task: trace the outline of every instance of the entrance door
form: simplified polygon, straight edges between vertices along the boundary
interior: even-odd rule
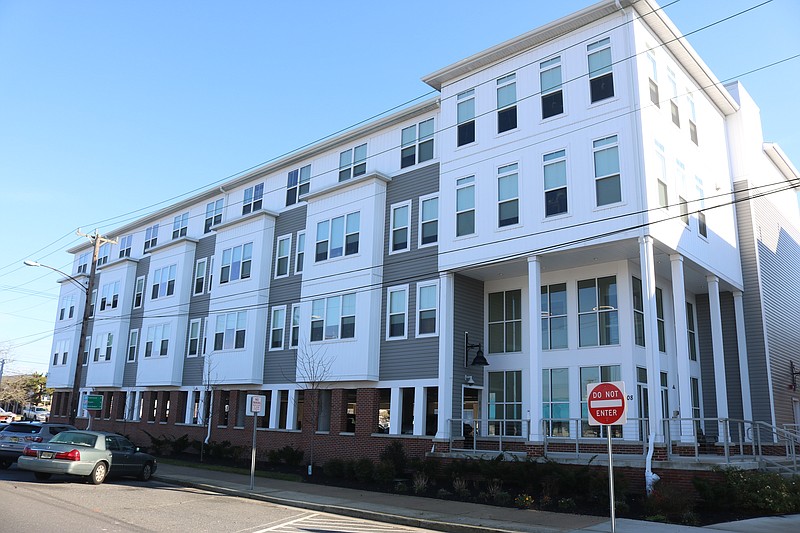
[[[464,387],[463,391],[462,416],[462,435],[465,439],[464,447],[468,449],[475,449],[475,434],[479,431],[480,417],[480,389]]]

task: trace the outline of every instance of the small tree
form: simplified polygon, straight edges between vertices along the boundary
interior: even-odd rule
[[[200,461],[203,463],[205,448],[211,441],[212,421],[213,416],[214,394],[216,387],[221,381],[217,370],[217,364],[213,359],[213,352],[204,355],[203,389],[209,405],[204,405],[202,415],[203,425],[206,429],[206,435],[205,439],[201,441],[200,452]]]

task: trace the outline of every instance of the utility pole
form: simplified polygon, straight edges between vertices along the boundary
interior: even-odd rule
[[[83,354],[86,348],[86,335],[90,318],[90,311],[96,276],[97,263],[100,246],[105,243],[116,243],[116,240],[108,239],[99,235],[97,228],[93,235],[81,233],[79,229],[76,234],[87,238],[93,243],[93,252],[89,277],[85,298],[84,311],[81,325],[78,349],[75,359],[75,363],[74,380],[72,389],[71,404],[68,423],[74,427],[79,407],[80,380]]]

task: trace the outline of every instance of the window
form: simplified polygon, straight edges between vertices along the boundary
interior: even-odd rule
[[[567,293],[565,283],[541,286],[541,304],[542,350],[564,349],[568,347]]]
[[[206,275],[207,271],[207,265],[208,263],[207,258],[200,258],[196,263],[194,280],[193,293],[194,295],[198,295],[204,293]]]
[[[242,207],[242,215],[244,215],[260,210],[262,207],[264,184],[260,183],[252,187],[245,189],[244,192]]]
[[[456,180],[456,237],[475,234],[475,180],[474,175]]]
[[[680,160],[676,160],[676,181],[680,192],[679,197],[679,206],[681,221],[688,226],[689,224],[688,204],[686,201],[684,196],[687,189],[686,183],[685,166]]]
[[[317,233],[315,261],[322,261],[346,255],[352,255],[358,253],[359,243],[360,212],[355,212],[329,220],[317,223]]]
[[[521,289],[502,292],[490,293],[488,297],[488,313],[489,353],[505,353],[522,351],[522,306]]]
[[[366,143],[340,153],[339,176],[339,182],[345,181],[358,176],[362,175],[366,173],[367,144]]]
[[[298,232],[297,237],[297,245],[295,265],[295,274],[299,273],[303,271],[304,261],[305,235],[306,237],[305,232]]]
[[[420,198],[420,226],[419,237],[420,241],[419,246],[421,247],[438,243],[438,197]]]
[[[78,264],[76,272],[79,273],[87,273],[89,260],[90,258],[90,253],[87,252],[80,255],[78,259]]]
[[[252,258],[252,242],[223,250],[220,277],[220,284],[222,284],[241,279],[245,279],[250,278]]]
[[[247,314],[246,310],[217,315],[214,342],[214,351],[222,350],[239,349],[244,348],[245,344],[245,338]]]
[[[569,369],[565,368],[558,369],[542,369],[542,414],[545,424],[547,436],[556,437],[569,437],[570,433],[569,406]]]
[[[103,285],[101,293],[100,311],[103,311],[107,309],[113,309],[118,306],[119,294],[119,280],[111,283]]]
[[[643,292],[641,279],[632,276],[633,313],[634,325],[634,336],[635,344],[642,347],[646,346]]]
[[[137,349],[139,338],[139,329],[132,329],[129,334],[129,340],[127,354],[127,362],[135,362]]]
[[[173,221],[172,240],[176,239],[187,236],[189,213],[187,212],[180,215],[174,217]]]
[[[171,265],[169,266],[160,268],[155,270],[153,278],[153,284],[150,298],[154,300],[160,297],[170,296],[174,294],[176,271],[176,265]]]
[[[621,381],[621,373],[619,364],[611,366],[603,366],[581,367],[580,372],[581,417],[581,437],[606,437],[609,427],[613,438],[622,438],[622,425],[606,426],[590,426],[588,422],[588,414],[587,385],[595,383]]]
[[[542,118],[545,119],[564,113],[561,62],[561,58],[559,56],[540,63],[540,78],[541,92]]]
[[[610,39],[608,37],[593,43],[587,45],[591,104],[614,96],[614,90]]]
[[[519,223],[519,203],[518,180],[518,163],[503,166],[498,169],[498,227],[514,225]]]
[[[671,69],[667,69],[668,78],[668,82],[670,89],[670,98],[671,116],[673,123],[680,128],[680,113],[677,101],[677,86],[675,74]]]
[[[656,141],[656,150],[655,155],[657,184],[658,190],[658,198],[659,206],[668,210],[669,204],[669,198],[667,181],[666,162],[663,145]]]
[[[284,335],[286,319],[286,307],[284,306],[272,308],[271,322],[270,345],[270,350],[282,350],[284,346]]]
[[[206,207],[206,212],[204,226],[204,233],[209,233],[213,226],[220,224],[222,220],[222,214],[224,202],[224,199],[218,199],[218,200],[208,203]]]
[[[697,122],[696,115],[696,110],[694,100],[688,89],[687,91],[687,101],[689,109],[689,130],[690,138],[695,145],[698,145],[698,138],[696,122]]]
[[[84,366],[88,365],[90,348],[91,344],[91,336],[86,336],[85,338],[84,349],[82,360],[82,365]]]
[[[300,201],[302,197],[309,192],[311,173],[311,164],[288,172],[287,181],[286,206],[292,205]]]
[[[189,325],[187,349],[187,357],[193,357],[198,355],[200,351],[200,341],[201,319],[192,319]]]
[[[404,251],[408,251],[410,247],[410,222],[411,202],[409,201],[399,205],[395,205],[391,207],[390,236],[389,253]]]
[[[658,84],[657,65],[653,49],[652,48],[647,50],[646,56],[650,65],[649,82],[649,93],[651,102],[656,106],[660,108],[660,101]]]
[[[593,141],[595,175],[596,199],[598,207],[621,202],[621,193],[620,172],[618,150],[618,140],[616,135]]]
[[[299,344],[300,315],[300,304],[292,304],[291,330],[290,343],[291,347],[297,347]]]
[[[94,289],[92,292],[89,315],[91,317],[93,317],[95,313],[95,308],[97,300],[97,289]]]
[[[378,409],[377,426],[375,430],[376,433],[388,434],[390,433],[391,407],[391,389],[383,388],[378,390]]]
[[[474,88],[457,95],[457,146],[462,146],[471,143],[475,141],[475,105]]]
[[[158,233],[158,224],[154,224],[153,226],[147,228],[145,231],[144,252],[146,253],[149,249],[157,245]]]
[[[437,334],[438,296],[438,283],[419,283],[417,286],[417,336],[433,335]]]
[[[113,333],[108,333],[103,335],[98,339],[98,343],[95,347],[93,359],[93,362],[99,362],[101,359],[105,361],[110,361],[113,349]],[[103,354],[101,358],[101,353]]]
[[[59,320],[63,320],[66,318],[72,319],[74,315],[74,311],[75,307],[74,303],[75,299],[74,295],[63,297],[59,311]]]
[[[666,337],[663,298],[663,292],[661,288],[655,288],[656,306],[656,317],[657,321],[658,343],[659,352],[666,353]]]
[[[488,406],[489,412],[488,435],[517,436],[522,436],[522,375],[521,371],[506,371],[502,372],[488,372],[489,390]]]
[[[578,281],[578,297],[579,347],[619,344],[616,276],[609,276],[600,278]]]
[[[164,356],[168,355],[169,346],[170,324],[164,324],[152,325],[148,327],[147,336],[145,344],[145,352],[144,357],[150,357],[154,355],[160,356]]]
[[[401,134],[401,168],[405,168],[420,163],[430,160],[434,157],[434,119],[431,118],[421,122],[417,125],[413,125],[402,129]]]
[[[706,218],[705,214],[702,210],[705,206],[703,181],[699,176],[695,176],[695,180],[696,194],[699,201],[699,210],[697,211],[698,233],[702,236],[707,238],[707,231]]]
[[[277,242],[276,253],[275,278],[278,278],[288,276],[289,272],[289,260],[291,245],[291,235],[280,237]]]
[[[566,158],[565,149],[543,155],[543,164],[545,207],[545,216],[548,217],[568,213]]]
[[[143,295],[145,284],[145,277],[141,276],[136,279],[133,304],[133,308],[141,308],[143,301]]]
[[[355,326],[356,295],[352,293],[338,296],[312,300],[311,335],[310,339],[312,342],[337,339],[354,338]]]
[[[679,195],[679,205],[681,221],[687,226],[689,226],[689,218],[688,203],[685,198]]]
[[[391,288],[387,289],[387,331],[386,335],[387,339],[406,339],[407,323],[408,295],[408,287],[401,287]]]
[[[119,244],[120,242],[119,258],[130,257],[131,253],[132,241],[132,235],[127,235],[119,238]]]
[[[497,79],[497,107],[498,111],[497,116],[498,134],[517,128],[516,86],[515,73]]]
[[[62,340],[54,342],[54,350],[52,362],[52,366],[59,366],[59,360],[61,360],[61,365],[66,365],[66,361],[68,356],[68,340]],[[61,358],[58,356],[61,355]]]
[[[100,246],[98,253],[97,267],[103,266],[103,265],[107,264],[109,260],[109,256],[111,248],[111,243],[105,243]]]

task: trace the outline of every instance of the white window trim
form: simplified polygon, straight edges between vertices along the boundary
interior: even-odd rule
[[[477,191],[475,175],[456,178],[454,205],[455,209],[454,228],[455,240],[463,239],[473,237],[477,235]],[[462,235],[458,235],[458,215],[466,212],[470,210],[474,211],[473,224],[473,232]],[[473,208],[460,211],[458,209],[458,191],[463,188],[467,188],[472,186],[473,192]],[[472,180],[459,185],[458,181],[470,179]]]
[[[278,237],[276,241],[275,252],[274,278],[277,279],[288,277],[291,272],[291,264],[292,234],[287,234]],[[286,258],[286,274],[278,274],[278,265],[281,258]],[[286,256],[279,256],[280,243],[288,239],[288,246]]]
[[[539,107],[538,111],[541,122],[548,122],[567,115],[567,99],[565,98],[564,67],[563,54],[558,54],[539,61],[539,70],[538,79],[540,92],[538,100]],[[547,118],[543,117],[542,99],[559,91],[562,93],[562,112]],[[542,88],[542,75],[547,72],[556,68],[561,68],[561,81],[559,87],[555,89],[550,89],[546,92]],[[542,65],[558,59],[557,63],[549,64],[543,67]]]
[[[385,333],[387,341],[404,340],[408,338],[408,326],[409,322],[408,318],[409,298],[409,284],[404,285],[400,285],[387,288],[386,295],[386,331]],[[402,336],[390,336],[390,318],[393,313],[391,311],[391,294],[403,291],[405,295],[404,308],[404,331]]]
[[[438,246],[439,242],[439,212],[438,205],[439,193],[435,193],[419,197],[418,202],[418,248],[423,248],[435,246]],[[422,243],[423,233],[422,228],[424,223],[432,222],[434,219],[437,224],[437,239],[435,242],[424,244]],[[436,198],[437,202],[437,218],[427,221],[423,221],[423,203]]]
[[[205,292],[206,288],[206,284],[208,277],[208,258],[204,257],[196,261],[194,274],[193,278],[192,295],[201,295]],[[203,281],[201,289],[198,293],[196,289],[197,288],[198,274],[201,263],[204,267]]]
[[[134,286],[133,309],[143,308],[145,297],[147,287],[146,280],[146,276],[140,276],[136,278]],[[138,306],[136,304],[136,287],[141,279],[142,285],[142,289],[141,293],[140,302]]]
[[[416,294],[416,312],[415,316],[416,324],[415,333],[417,338],[422,338],[435,337],[439,335],[440,314],[439,313],[439,284],[438,280],[427,282],[421,282],[417,283]],[[427,287],[434,287],[436,296],[436,304],[434,308],[436,314],[435,329],[433,333],[420,333],[420,312],[428,309],[429,308],[421,309],[420,304],[421,300],[420,295],[422,289]]]
[[[519,121],[519,108],[518,104],[519,100],[517,93],[517,83],[516,72],[510,72],[496,79],[495,92],[495,105],[496,123],[494,127],[495,137],[505,135],[511,132],[518,131],[520,126]],[[515,107],[517,118],[517,126],[499,133],[499,114],[503,111],[511,109]],[[514,86],[514,102],[500,108],[499,99],[500,90],[512,85]]]
[[[504,231],[510,229],[517,228],[523,224],[522,217],[522,204],[520,192],[520,184],[521,164],[517,161],[501,165],[496,168],[496,204],[497,208],[496,231]],[[511,198],[504,200],[500,200],[500,188],[499,190],[500,179],[516,174],[517,189],[517,193],[516,197]],[[517,206],[517,222],[503,226],[500,225],[500,204],[511,202],[516,200]],[[501,169],[513,166],[516,165],[516,169],[506,171],[501,173]],[[476,205],[477,207],[477,198]]]
[[[389,246],[388,251],[389,255],[407,252],[411,250],[411,236],[412,214],[412,201],[408,199],[408,201],[397,203],[390,206]],[[404,208],[405,206],[408,210],[407,224],[405,227],[407,231],[406,247],[398,250],[393,250],[394,244],[394,232],[395,210]]]
[[[129,336],[127,349],[126,354],[126,363],[132,363],[137,360],[138,352],[138,347],[140,339],[139,334],[140,329],[131,329],[129,332]],[[130,350],[133,346],[134,350],[133,358],[130,357]],[[134,333],[136,334],[136,338],[135,343],[131,343]]]
[[[91,346],[92,336],[88,335],[85,339],[84,346],[84,353],[77,354],[80,359],[82,366],[88,366],[89,359],[91,358],[91,353],[92,351]],[[84,354],[87,356],[84,358]]]
[[[591,157],[592,155],[593,188],[592,194],[593,196],[593,211],[600,211],[615,208],[624,205],[626,200],[625,195],[625,189],[623,185],[623,171],[622,158],[620,152],[621,145],[620,134],[617,132],[591,139],[592,147]],[[593,143],[612,137],[616,137],[616,142],[613,146],[617,146],[617,152],[619,171],[620,201],[601,205],[598,206],[596,184],[598,180],[610,177],[611,174],[598,177],[596,174],[596,169],[594,159],[594,154],[599,151],[605,150],[612,145],[607,145],[596,148]]]
[[[299,346],[299,342],[301,337],[300,326],[302,322],[302,318],[298,311],[298,325],[297,344],[292,344],[293,337],[292,337],[294,325],[293,320],[296,311],[301,309],[301,304],[292,304],[291,309],[291,316],[288,317],[289,329],[289,349],[297,349]]]
[[[307,240],[305,231],[298,231],[296,235],[296,247],[294,259],[294,274],[301,274],[305,270],[307,253],[306,248]],[[297,267],[299,263],[298,259],[301,253],[303,257],[303,267],[299,271]],[[303,236],[303,248],[301,251],[300,247],[301,235]]]
[[[285,349],[285,344],[287,316],[286,314],[287,308],[286,304],[281,306],[275,306],[271,308],[270,315],[270,324],[268,341],[268,351],[280,351]],[[272,347],[272,342],[273,332],[280,329],[281,333],[280,347]],[[283,323],[278,327],[275,326],[274,320],[276,312],[283,312]]]
[[[612,76],[612,80],[616,81],[617,77],[614,73],[615,62],[613,52],[613,43],[610,35],[596,40],[586,45],[587,75],[589,83],[588,90],[586,94],[588,101],[588,107],[592,107],[613,101],[619,98],[619,92],[617,84],[614,87],[614,93],[611,97],[592,102],[591,85],[591,81],[595,78],[605,75],[606,73],[592,75],[592,73],[588,66],[589,57],[593,54],[597,53],[607,48],[611,49],[611,59],[609,67]],[[596,45],[600,45],[592,49],[589,48]],[[607,44],[602,42],[608,40]]]
[[[551,221],[570,216],[571,214],[572,202],[570,202],[571,180],[569,155],[567,145],[559,148],[548,150],[542,153],[542,195],[543,207],[541,221]],[[545,170],[548,165],[557,164],[563,160],[564,161],[566,177],[564,186],[567,196],[567,211],[549,216],[546,214],[547,200],[547,193],[562,187],[547,189],[545,182]],[[564,155],[561,157],[545,161],[544,157],[556,154],[563,151]]]
[[[189,358],[194,358],[200,356],[202,352],[202,326],[203,320],[199,318],[190,320],[189,325],[187,332],[186,357]],[[193,355],[190,352],[190,345],[193,338],[192,336],[192,325],[196,323],[198,324],[197,335],[197,353]]]

